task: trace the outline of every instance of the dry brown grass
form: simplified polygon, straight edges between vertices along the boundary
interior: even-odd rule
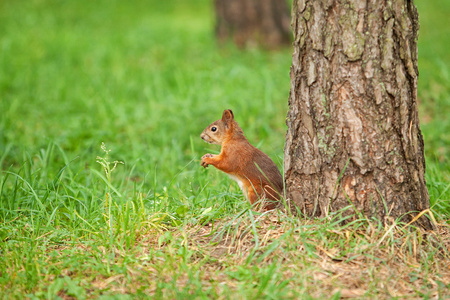
[[[394,223],[385,227],[361,221],[345,226],[336,226],[330,221],[305,220],[289,218],[278,210],[258,216],[250,213],[204,226],[187,226],[158,233],[154,231],[141,236],[137,263],[128,269],[128,276],[121,274],[108,277],[98,277],[92,282],[93,288],[122,293],[134,293],[139,290],[145,293],[167,297],[176,297],[176,289],[187,289],[193,293],[196,287],[220,298],[238,297],[247,298],[271,298],[269,291],[259,289],[264,276],[276,279],[271,281],[272,286],[283,285],[281,298],[294,298],[308,296],[316,298],[328,298],[339,292],[342,298],[372,298],[383,299],[397,297],[410,299],[427,297],[436,298],[449,297],[450,277],[450,232],[447,224],[440,224],[434,232],[427,232],[415,227],[402,228]],[[199,286],[192,288],[192,270],[195,270]],[[117,253],[117,263],[127,254]],[[244,285],[248,285],[248,294],[242,294]],[[161,282],[173,286],[174,290],[163,286]],[[243,269],[249,272],[239,276]]]

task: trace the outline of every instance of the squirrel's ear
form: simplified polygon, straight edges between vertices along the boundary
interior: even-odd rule
[[[228,120],[232,120],[234,119],[234,115],[231,109],[227,109],[229,110],[224,110],[222,118],[223,121],[230,119]]]
[[[234,118],[234,114],[233,114],[232,110],[228,109],[229,110],[224,110],[222,118],[222,120],[227,126],[231,123]]]

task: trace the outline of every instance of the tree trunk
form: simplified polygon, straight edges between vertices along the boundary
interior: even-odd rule
[[[423,140],[419,126],[417,107],[417,80],[418,76],[417,59],[418,14],[412,0],[346,0],[338,1],[330,0],[320,1],[294,0],[293,7],[294,52],[291,70],[291,86],[287,122],[288,128],[285,150],[285,177],[288,197],[308,216],[325,216],[331,211],[337,211],[349,206],[345,213],[354,217],[360,213],[383,220],[387,217],[399,218],[403,221],[409,221],[421,211],[429,208],[429,197],[424,177],[425,167]],[[431,228],[431,224],[425,216],[417,220],[424,228]]]
[[[223,41],[230,38],[240,47],[255,45],[259,45],[271,49],[284,45],[290,44],[291,40],[290,19],[289,11],[286,0],[215,0],[216,19],[216,34],[219,40]]]

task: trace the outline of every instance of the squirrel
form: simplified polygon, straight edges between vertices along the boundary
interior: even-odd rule
[[[222,119],[216,121],[209,125],[201,134],[201,138],[208,143],[221,145],[221,151],[219,155],[206,154],[201,157],[201,165],[205,168],[211,165],[226,173],[237,182],[247,199],[253,204],[260,199],[265,199],[270,200],[263,203],[263,208],[267,210],[275,208],[283,192],[283,182],[282,175],[273,161],[263,152],[249,143],[242,130],[234,119],[233,111],[229,109],[223,112]]]

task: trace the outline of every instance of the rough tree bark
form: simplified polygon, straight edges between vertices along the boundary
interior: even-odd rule
[[[286,45],[291,43],[290,15],[286,0],[215,0],[216,22],[216,34],[219,40],[223,41],[230,38],[240,47],[252,45],[259,45],[271,49],[276,48],[282,45]]]
[[[429,208],[429,196],[424,178],[425,166],[423,140],[419,125],[417,106],[417,81],[418,75],[417,60],[418,14],[412,0],[327,0],[321,1],[293,0],[294,55],[291,70],[291,86],[287,122],[288,128],[285,150],[285,172],[287,195],[307,216],[325,216],[331,211],[336,211],[350,205],[346,213],[356,215],[354,209],[368,216],[383,220],[387,217],[402,217],[402,221],[409,221],[419,212]],[[426,217],[421,217],[418,222],[425,228],[431,228],[431,224]]]

